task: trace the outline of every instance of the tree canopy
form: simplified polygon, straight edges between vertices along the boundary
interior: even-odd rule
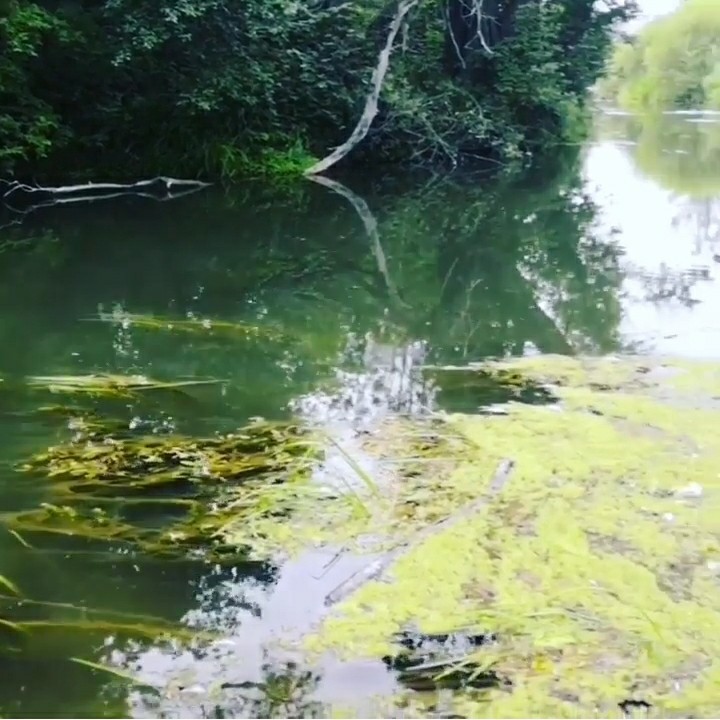
[[[295,171],[347,139],[359,117],[377,60],[399,6],[396,0],[27,0],[0,0],[0,171],[17,175],[110,172],[117,176],[149,172],[224,175]],[[490,156],[504,161],[521,157],[572,135],[581,124],[586,89],[601,73],[612,42],[612,27],[633,13],[633,0],[417,0],[401,25],[371,130],[353,156],[353,161],[455,165]]]
[[[720,7],[717,0],[686,0],[677,12],[659,19],[647,27],[634,39],[618,46],[609,65],[608,78],[599,86],[603,96],[632,111],[647,112],[675,109],[697,109],[720,110]]]

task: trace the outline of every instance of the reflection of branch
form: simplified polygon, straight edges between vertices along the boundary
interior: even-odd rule
[[[378,269],[385,281],[389,293],[400,305],[407,307],[406,303],[401,299],[389,273],[385,254],[381,244],[376,220],[364,199],[339,182],[320,175],[307,176],[311,180],[330,189],[348,200],[356,211],[362,222],[366,232],[372,243],[372,249],[378,265]]]

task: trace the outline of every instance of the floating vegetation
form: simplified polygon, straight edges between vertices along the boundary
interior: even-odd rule
[[[86,321],[102,322],[120,325],[125,328],[134,328],[146,330],[210,335],[234,339],[262,338],[276,340],[283,337],[283,333],[276,328],[237,321],[230,321],[206,318],[187,317],[183,318],[166,318],[150,315],[119,312],[99,312],[97,317],[85,318]]]
[[[109,374],[91,374],[83,375],[32,376],[26,379],[29,387],[48,391],[52,393],[83,394],[99,397],[120,397],[127,398],[135,396],[140,392],[163,391],[178,391],[182,392],[190,388],[206,385],[216,385],[222,381],[215,379],[201,379],[173,382],[166,382],[153,380],[141,375],[128,376]]]
[[[554,403],[558,399],[537,380],[531,378],[514,368],[479,366],[430,366],[423,368],[423,376],[439,387],[439,402],[442,407],[455,412],[478,412],[487,407],[512,401],[540,404]]]
[[[720,711],[720,581],[720,527],[717,521],[720,498],[720,411],[712,399],[719,372],[708,364],[542,357],[492,363],[477,369],[518,371],[534,383],[550,385],[559,402],[553,406],[512,401],[504,405],[502,414],[452,414],[437,422],[396,418],[387,422],[375,441],[380,449],[389,442],[396,457],[418,456],[422,437],[439,438],[426,444],[431,458],[417,457],[398,471],[402,481],[394,489],[394,511],[384,520],[395,543],[402,542],[410,526],[450,516],[487,490],[487,478],[504,457],[515,460],[513,479],[485,509],[431,536],[399,557],[380,581],[366,583],[338,604],[307,643],[308,649],[336,652],[349,659],[386,658],[406,687],[426,691],[449,686],[454,691],[447,712],[468,717],[558,717],[621,716],[627,709],[652,708],[653,716],[715,717]],[[437,641],[453,627],[482,628],[480,641],[456,654]],[[398,650],[396,634],[411,624],[434,642]],[[424,462],[452,449],[456,445],[453,462]]]
[[[152,554],[176,556],[194,552],[216,561],[246,556],[263,537],[262,524],[290,514],[299,504],[313,500],[315,490],[307,480],[319,449],[307,432],[291,423],[256,422],[225,436],[202,438],[179,436],[138,436],[111,423],[104,426],[97,418],[87,424],[78,424],[74,439],[35,455],[19,468],[22,472],[48,479],[48,495],[38,508],[0,515],[9,530],[25,534],[45,533],[92,541],[119,543]],[[225,540],[230,532],[234,541]]]

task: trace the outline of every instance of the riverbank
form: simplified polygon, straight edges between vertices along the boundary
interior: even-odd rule
[[[488,158],[507,163],[582,137],[586,89],[599,77],[613,41],[613,28],[633,14],[632,4],[613,7],[508,5],[498,12],[497,24],[478,11],[468,14],[462,0],[450,0],[445,13],[419,0],[401,0],[397,4],[316,2],[289,6],[280,0],[247,3],[232,12],[220,0],[192,0],[179,9],[172,3],[121,0],[80,7],[8,0],[0,11],[0,63],[6,95],[0,115],[0,175],[49,182],[134,180],[157,175],[197,178],[286,177],[299,175],[346,143],[359,168],[383,164],[403,168],[419,165],[439,172]]]

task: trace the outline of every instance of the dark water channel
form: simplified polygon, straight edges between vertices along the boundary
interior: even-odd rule
[[[349,179],[341,189],[307,182],[280,192],[255,183],[226,190],[212,188],[168,203],[130,197],[107,203],[46,208],[23,216],[2,215],[0,249],[0,572],[37,603],[17,607],[9,592],[0,599],[0,618],[41,620],[31,651],[0,653],[0,716],[310,716],[324,713],[323,702],[351,708],[373,693],[392,692],[394,679],[379,663],[353,667],[289,665],[274,643],[309,632],[320,614],[324,593],[352,570],[347,563],[317,580],[330,556],[319,550],[283,567],[256,564],[219,568],[194,559],[176,561],[12,535],[2,518],[43,501],[44,486],[15,471],[18,462],[72,435],[67,422],[36,414],[38,396],[18,390],[28,377],[109,373],[141,375],[165,381],[215,377],[223,382],[155,402],[122,406],[123,421],[159,433],[209,434],[228,431],[256,416],[278,419],[299,415],[323,423],[364,423],[386,412],[413,412],[436,406],[474,412],[479,399],[424,385],[413,370],[423,363],[463,363],[491,356],[536,353],[653,353],[720,358],[720,120],[684,114],[642,127],[629,118],[613,114],[599,120],[596,139],[579,152],[560,153],[554,163],[519,178],[496,180],[370,183],[364,178]],[[224,637],[198,655],[179,647],[121,639],[111,622],[141,623],[140,616],[221,632]],[[165,688],[160,699],[69,659],[110,662]],[[134,324],[132,316],[195,321],[209,332],[156,331]],[[211,330],[223,320],[258,330],[245,336],[225,336]],[[81,633],[67,628],[88,621]]]

